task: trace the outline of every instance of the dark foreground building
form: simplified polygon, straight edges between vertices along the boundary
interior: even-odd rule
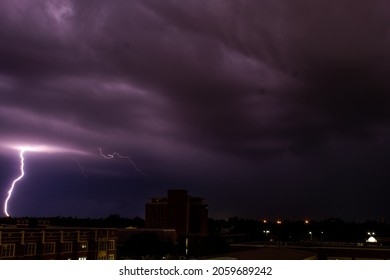
[[[117,259],[160,259],[175,255],[176,233],[175,229],[149,229],[127,228],[125,229],[118,229],[117,255]]]
[[[175,229],[178,236],[186,236],[191,235],[204,236],[208,234],[207,225],[208,227],[208,207],[203,198],[189,196],[186,190],[168,190],[168,197],[153,197],[150,202],[145,205],[145,222],[146,228],[163,229]]]
[[[20,226],[13,225],[9,226],[4,225],[0,227],[0,259],[6,259],[13,260],[22,259],[27,260],[31,259],[38,260],[46,260],[50,259],[63,260],[104,260],[108,259],[112,260],[116,259],[117,233],[117,229],[103,228],[83,228],[61,227],[38,227],[30,228],[28,225]]]
[[[186,190],[168,190],[168,197],[153,197],[150,202],[145,204],[145,227],[151,229],[173,229],[176,231],[177,243],[177,250],[180,256],[189,257],[193,255],[197,255],[199,245],[203,239],[207,237],[208,233],[208,207],[203,198],[189,196]]]

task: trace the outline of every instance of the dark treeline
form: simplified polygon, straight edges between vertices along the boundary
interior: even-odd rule
[[[361,222],[345,221],[339,218],[331,218],[320,221],[296,221],[282,220],[278,222],[274,221],[265,221],[233,217],[226,219],[209,219],[209,234],[212,238],[216,236],[232,237],[242,241],[309,241],[360,242],[368,238],[369,235],[374,233],[377,237],[390,237],[390,224],[380,221],[369,221]],[[0,224],[5,225],[15,225],[22,223],[28,223],[28,227],[36,227],[48,225],[53,226],[80,227],[100,227],[123,228],[131,227],[140,228],[144,228],[146,222],[141,218],[137,217],[133,218],[122,217],[116,213],[103,218],[88,218],[66,217],[22,217],[14,218],[8,217],[0,218]]]
[[[281,241],[302,241],[357,242],[362,242],[372,235],[379,237],[390,237],[390,224],[380,221],[375,221],[355,222],[345,221],[339,218],[331,218],[320,221],[290,221],[286,220],[274,221],[261,221],[234,217],[226,220],[209,220],[209,232],[213,234],[229,236],[230,234],[232,237],[242,235],[246,241],[266,240]]]

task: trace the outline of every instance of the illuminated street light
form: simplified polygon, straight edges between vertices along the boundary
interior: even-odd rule
[[[267,237],[267,235],[271,232],[268,230],[263,230],[263,234],[264,232],[266,239]]]
[[[312,240],[312,232],[310,230],[309,234],[310,236],[310,240]]]
[[[375,243],[378,241],[372,236],[370,236],[367,240],[367,242],[371,243]]]
[[[304,222],[305,224],[309,224],[309,220],[307,219],[305,219]]]
[[[368,232],[366,233],[370,236],[366,241],[366,242],[371,243],[376,243],[377,241],[378,240],[374,237],[375,233],[376,232]]]

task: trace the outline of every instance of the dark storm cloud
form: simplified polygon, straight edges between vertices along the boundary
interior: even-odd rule
[[[191,126],[191,131],[187,133],[192,138],[200,135],[205,142],[204,136],[211,136],[208,143],[212,149],[224,148],[225,151],[263,155],[273,151],[284,152],[290,149],[297,149],[320,144],[328,138],[360,134],[365,134],[372,124],[377,122],[387,125],[389,101],[387,93],[389,86],[386,77],[389,69],[388,65],[389,25],[385,1],[363,2],[356,6],[350,1],[340,1],[334,4],[322,1],[312,5],[302,2],[291,4],[281,1],[267,1],[257,2],[243,1],[229,2],[215,1],[206,5],[198,2],[180,5],[175,1],[158,5],[154,2],[146,2],[148,7],[156,13],[162,14],[168,22],[187,34],[186,39],[201,37],[197,40],[182,40],[195,46],[202,40],[209,42],[207,51],[211,53],[215,48],[219,49],[209,62],[207,54],[203,56],[206,67],[199,72],[192,70],[192,75],[182,83],[174,82],[174,89],[170,93],[186,112],[180,114]]]
[[[228,188],[232,192],[242,183],[253,198],[258,190],[271,186],[275,194],[279,184],[295,191],[300,184],[311,184],[315,181],[303,170],[312,165],[316,156],[321,155],[325,165],[346,150],[353,154],[362,144],[375,156],[389,139],[389,80],[390,10],[386,1],[294,1],[162,1],[119,1],[114,4],[109,1],[36,1],[1,1],[0,8],[0,141],[5,142],[28,142],[67,146],[96,155],[98,147],[132,154],[143,167],[154,175],[153,184],[188,184],[205,191],[211,187],[220,190]],[[384,159],[375,158],[376,165],[383,165]],[[384,147],[383,158],[389,152]]]

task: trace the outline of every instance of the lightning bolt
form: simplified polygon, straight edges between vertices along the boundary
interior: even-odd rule
[[[141,170],[140,170],[133,160],[128,156],[124,156],[120,154],[117,152],[115,152],[111,154],[103,154],[102,149],[99,147],[100,154],[103,158],[108,159],[114,159],[115,157],[115,156],[119,158],[126,159],[130,162],[135,169],[136,171],[145,176],[148,175]]]
[[[8,218],[10,216],[8,212],[8,203],[12,195],[12,193],[15,187],[16,183],[24,177],[24,154],[25,150],[21,148],[20,153],[20,167],[21,175],[14,180],[8,192],[8,195],[5,201],[4,208],[4,212]]]
[[[24,169],[24,153],[28,151],[29,152],[55,153],[65,153],[88,154],[84,152],[79,150],[64,147],[55,146],[41,145],[21,145],[12,143],[0,143],[0,147],[4,147],[19,151],[20,161],[20,176],[15,179],[12,183],[8,191],[8,195],[4,203],[4,212],[7,217],[9,217],[8,206],[10,198],[11,199],[13,191],[18,181],[19,181],[25,176]],[[81,167],[83,173],[83,168]]]

